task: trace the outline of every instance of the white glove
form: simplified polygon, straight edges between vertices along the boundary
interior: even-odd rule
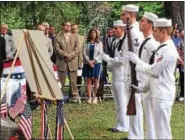
[[[111,59],[107,61],[107,70],[111,72],[112,72],[111,67],[112,69],[112,64],[113,58],[111,58]]]
[[[148,82],[147,84],[146,84],[142,86],[138,86],[132,85],[133,88],[137,90],[138,94],[139,93],[143,92],[141,93],[147,93],[150,89]]]
[[[133,88],[137,90],[138,94],[139,93],[143,92],[143,87],[139,86],[132,85]]]
[[[113,58],[109,57],[110,56],[104,53],[101,54],[101,59],[106,62],[107,62]]]
[[[132,63],[137,64],[141,61],[140,60],[136,54],[132,52],[128,51],[126,55],[126,58],[132,62]]]

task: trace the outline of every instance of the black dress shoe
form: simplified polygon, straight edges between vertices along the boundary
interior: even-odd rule
[[[115,132],[116,133],[121,132],[121,131],[115,128],[108,128],[108,131]]]
[[[123,140],[130,140],[127,138],[122,138],[124,139],[120,139]]]

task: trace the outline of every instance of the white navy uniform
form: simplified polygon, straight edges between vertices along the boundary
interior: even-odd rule
[[[13,38],[13,37],[7,34],[3,36],[1,33],[1,36],[5,38],[6,42],[5,41],[6,45],[6,58],[9,59],[13,58],[16,51],[16,49],[14,45]]]
[[[153,119],[152,114],[152,108],[151,95],[149,90],[147,93],[142,94],[142,99],[143,109],[145,117],[145,130],[146,128],[145,134],[145,138],[148,139],[156,139],[156,134],[155,132]],[[139,50],[139,56],[141,60],[149,64],[150,57],[151,57],[153,53],[159,45],[159,42],[155,41],[152,34],[145,38],[145,39],[141,45],[140,49]],[[139,79],[142,79],[139,82],[141,87],[142,86],[145,85],[145,82],[149,82],[149,76],[145,74],[141,73],[137,73],[139,74]]]
[[[120,131],[124,132],[128,132],[129,128],[129,118],[126,114],[127,108],[127,94],[125,90],[124,77],[124,62],[119,59],[119,58],[123,56],[124,48],[123,44],[121,50],[118,50],[118,45],[115,45],[120,43],[118,43],[122,38],[123,40],[123,35],[121,38],[118,38],[113,42],[113,46],[117,46],[114,53],[114,58],[112,58],[112,60],[108,62],[108,70],[112,72],[112,85],[113,97],[116,109],[116,125],[113,127]],[[123,42],[125,41],[124,39]]]
[[[143,129],[143,108],[141,102],[141,96],[143,95],[135,93],[136,112],[136,115],[130,116],[129,117],[129,128],[128,139],[142,139],[144,138]],[[134,52],[137,56],[139,51],[140,46],[144,39],[143,34],[140,32],[139,27],[137,22],[129,26],[130,29],[130,32],[132,41],[132,45],[134,49]],[[125,65],[125,77],[126,93],[129,94],[128,96],[128,100],[130,99],[130,94],[131,76],[131,72],[129,60],[126,60]],[[127,37],[125,43],[126,51],[128,51],[128,42]],[[139,80],[138,74],[136,71],[137,80]]]
[[[163,47],[158,50],[155,54],[154,64],[150,65],[149,65],[145,63],[140,63],[136,65],[136,71],[144,73],[150,76],[149,85],[151,94],[152,102],[152,111],[154,119],[154,125],[156,133],[157,138],[155,139],[172,139],[170,124],[170,122],[172,106],[174,102],[176,89],[175,84],[175,80],[174,73],[176,66],[178,56],[176,51],[175,53],[173,47],[174,44],[172,44],[170,39],[165,42],[159,45],[164,45]]]

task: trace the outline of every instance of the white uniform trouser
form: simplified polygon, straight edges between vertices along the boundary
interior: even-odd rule
[[[128,139],[142,139],[144,138],[143,129],[143,108],[141,102],[141,94],[135,93],[135,97],[136,109],[136,115],[130,116],[129,119],[129,128]]]
[[[113,81],[112,84],[113,97],[116,109],[116,124],[114,128],[118,129],[119,130],[124,132],[128,132],[129,126],[129,118],[126,114],[127,106],[127,96],[125,91],[124,82]]]
[[[156,132],[157,138],[158,139],[172,139],[172,137],[170,123],[171,116],[172,106],[174,102],[175,101],[171,101],[160,99],[154,99],[153,97],[152,102],[152,111],[154,119],[154,124]]]
[[[146,92],[148,93],[144,93],[143,96],[142,100],[143,106],[144,115],[145,121],[145,130],[146,128],[145,135],[145,139],[156,139],[156,134],[154,126],[154,121],[152,113],[152,103],[151,96],[150,92]]]

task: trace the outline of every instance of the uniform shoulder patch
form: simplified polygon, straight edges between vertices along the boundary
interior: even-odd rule
[[[138,38],[136,39],[134,39],[134,45],[135,47],[139,47],[140,45],[139,41],[138,43]]]
[[[157,59],[157,63],[158,62],[162,61],[163,57],[161,54],[161,57]]]

